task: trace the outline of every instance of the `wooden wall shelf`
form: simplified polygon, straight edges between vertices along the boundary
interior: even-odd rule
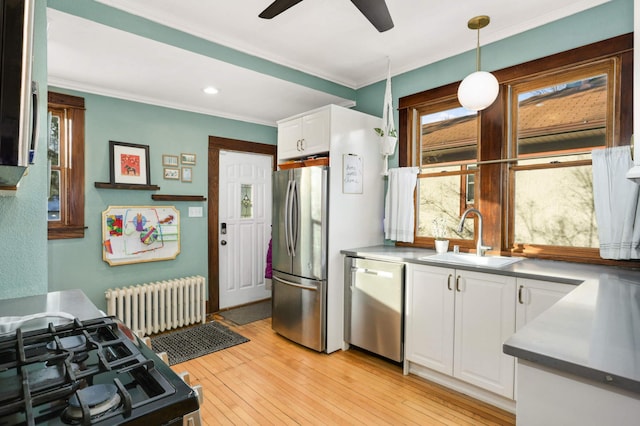
[[[102,189],[110,189],[133,190],[159,190],[160,188],[159,186],[155,185],[131,184],[124,184],[101,182],[95,182],[95,187]]]
[[[199,195],[181,195],[159,194],[152,194],[151,197],[153,200],[160,201],[206,201],[206,197]]]

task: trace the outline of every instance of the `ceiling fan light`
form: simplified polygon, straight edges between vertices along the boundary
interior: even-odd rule
[[[485,71],[476,71],[465,78],[460,84],[458,88],[458,99],[461,105],[465,108],[474,111],[483,110],[492,104],[498,96],[499,86],[497,79],[493,74]]]

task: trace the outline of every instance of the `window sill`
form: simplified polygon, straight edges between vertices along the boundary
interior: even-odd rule
[[[76,226],[68,226],[48,227],[48,240],[67,239],[84,238],[84,232],[87,227],[83,225]]]

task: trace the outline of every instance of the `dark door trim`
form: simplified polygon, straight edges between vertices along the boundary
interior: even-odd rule
[[[235,151],[239,152],[263,154],[272,156],[274,170],[276,170],[277,146],[213,136],[209,136],[208,149],[208,251],[208,273],[209,277],[208,284],[208,295],[207,312],[211,313],[219,311],[219,219],[218,215],[219,207],[219,198],[218,194],[219,178],[219,154],[221,150]]]

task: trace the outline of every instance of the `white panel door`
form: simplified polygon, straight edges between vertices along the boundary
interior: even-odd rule
[[[455,270],[452,269],[410,264],[407,271],[408,275],[406,302],[406,359],[450,376],[453,372],[454,330],[454,282]]]
[[[508,398],[513,398],[515,362],[513,357],[503,353],[502,348],[503,342],[515,332],[515,278],[511,277],[457,270],[455,287],[456,291],[455,302],[455,327],[454,376]]]
[[[272,157],[267,155],[227,151],[220,151],[219,164],[219,287],[220,309],[232,307],[271,297],[271,291],[266,288],[265,277],[266,255],[271,234],[272,170]]]

